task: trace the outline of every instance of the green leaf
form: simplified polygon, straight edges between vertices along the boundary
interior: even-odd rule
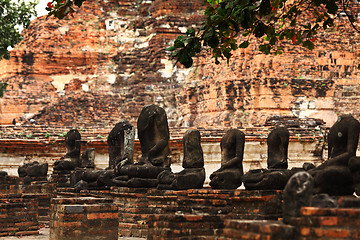
[[[192,26],[189,30],[188,28],[186,34],[189,36],[195,36],[195,32],[196,32],[194,28]]]
[[[263,22],[259,22],[255,27],[254,32],[255,37],[259,38],[263,36],[266,33],[267,27]]]
[[[259,11],[260,14],[264,16],[269,14],[270,13],[271,13],[272,8],[270,2],[270,0],[262,0],[260,4]]]
[[[259,46],[259,50],[265,54],[269,54],[271,50],[271,46],[268,44],[263,44]]]
[[[230,58],[232,54],[230,53],[231,51],[231,49],[226,49],[223,51],[223,55],[228,59]]]
[[[173,50],[178,49],[176,47],[172,46],[167,48],[166,47],[166,51],[175,51]]]
[[[184,38],[179,38],[183,36],[179,36],[175,41],[174,43],[174,47],[177,48],[181,48],[185,46],[184,43]]]
[[[333,14],[335,14],[337,12],[338,8],[338,7],[335,1],[333,0],[331,0],[327,2],[326,5],[327,10],[328,8],[328,13]]]
[[[209,16],[212,15],[213,11],[214,13],[214,8],[208,6],[205,10],[205,12],[204,10],[205,15]]]
[[[199,39],[197,38],[196,38],[192,41],[194,41],[194,47],[193,48],[196,53],[200,53],[201,49],[201,43]]]
[[[241,48],[247,48],[249,45],[249,41],[245,41],[243,42],[238,46]]]
[[[238,49],[238,45],[234,42],[232,42],[231,45],[231,49],[234,50]]]
[[[219,7],[217,10],[217,14],[220,16],[225,16],[227,14],[227,10],[225,8]]]
[[[81,7],[84,0],[75,0],[74,3],[76,6]]]
[[[210,47],[215,48],[219,45],[219,39],[215,36],[213,37],[209,39],[208,39],[207,43]]]
[[[253,20],[252,16],[249,11],[245,9],[240,16],[239,20],[241,25],[244,29],[246,29],[250,28],[252,23],[252,18]]]
[[[191,67],[193,63],[193,61],[191,57],[189,56],[188,52],[183,49],[181,50],[180,50],[179,54],[178,61],[182,64],[187,68]]]
[[[309,50],[313,50],[314,49],[314,45],[313,42],[312,42],[308,40],[307,40],[303,42],[303,46],[309,49]]]
[[[214,5],[215,1],[213,0],[207,0],[208,3],[212,5]]]

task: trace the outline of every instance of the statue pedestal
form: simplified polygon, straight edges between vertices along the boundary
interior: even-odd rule
[[[165,224],[166,221],[174,221],[175,226],[177,219],[174,215],[183,215],[182,224],[191,227],[192,216],[195,216],[199,224],[202,220],[197,218],[208,216],[212,216],[218,220],[205,219],[208,225],[203,227],[208,229],[212,228],[216,221],[221,220],[221,224],[215,228],[220,230],[210,233],[218,235],[223,227],[223,221],[228,218],[237,219],[269,219],[276,220],[282,216],[282,191],[257,191],[235,190],[192,189],[179,191],[171,190],[144,189],[136,188],[119,188],[113,187],[111,190],[111,195],[119,209],[119,235],[126,237],[150,237],[154,234],[160,234],[161,230],[152,228],[159,228],[157,224]],[[175,232],[180,230],[174,226]],[[194,230],[199,225],[194,224]],[[159,237],[165,237],[165,235],[159,235]]]
[[[56,198],[52,199],[52,212],[50,222],[50,240],[66,240],[89,239],[97,239],[118,240],[118,209],[116,205],[112,203],[112,199],[85,197],[81,197],[79,198]]]

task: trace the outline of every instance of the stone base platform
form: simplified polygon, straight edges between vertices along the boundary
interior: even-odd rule
[[[269,219],[276,220],[282,216],[282,191],[257,191],[235,190],[214,190],[209,188],[203,189],[194,189],[178,191],[149,189],[112,188],[111,192],[111,196],[119,208],[119,232],[120,236],[133,237],[150,237],[156,232],[157,236],[162,236],[158,229],[151,229],[152,232],[148,234],[149,226],[154,226],[164,222],[168,219],[176,222],[179,215],[183,215],[182,221],[184,225],[189,225],[189,230],[193,225],[186,219],[200,218],[199,222],[203,221],[208,218],[210,219],[217,218],[221,219],[222,226],[218,226],[216,234],[223,228],[223,221],[230,218],[237,219]],[[211,227],[213,223],[209,220],[208,224],[203,226]],[[181,233],[175,232],[173,236]],[[193,233],[199,231],[194,229]]]
[[[324,208],[308,207],[304,207],[300,210],[301,212],[301,217],[291,219],[290,224],[298,228],[299,230],[300,239],[360,239],[360,209],[346,208]]]
[[[161,239],[215,239],[215,238],[223,235],[224,221],[227,217],[223,215],[150,215],[148,227],[149,226],[148,239],[152,240]]]
[[[52,209],[50,223],[50,240],[76,240],[80,239],[85,240],[118,240],[118,209],[116,205],[112,203],[112,199],[85,197],[80,197],[78,198],[56,198],[52,199]]]
[[[280,221],[264,220],[232,220],[225,220],[225,227],[223,231],[223,235],[226,240],[241,239],[256,239],[279,240],[287,240],[291,239],[294,240],[298,238],[297,229],[293,226],[284,224]]]

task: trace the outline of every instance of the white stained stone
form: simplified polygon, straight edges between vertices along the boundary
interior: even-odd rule
[[[310,108],[308,109],[315,109],[316,108],[316,104],[315,101],[309,101],[308,107]]]
[[[110,74],[112,75],[108,75],[108,79],[107,82],[111,84],[114,84],[116,80],[116,75],[114,74]]]
[[[68,32],[70,27],[68,26],[70,25],[64,25],[58,28],[58,29],[62,35],[64,35]]]
[[[171,61],[167,59],[161,59],[161,63],[165,65],[165,68],[163,69],[159,69],[158,71],[164,79],[165,78],[170,78],[173,74],[176,69],[174,67],[172,61]]]
[[[137,49],[145,48],[149,46],[149,42],[141,42],[139,43],[135,43],[134,48],[139,48]]]
[[[187,28],[185,27],[180,27],[178,28],[181,32],[182,33],[186,33],[187,32]]]
[[[70,81],[74,78],[73,77],[72,75],[57,75],[53,76],[49,76],[53,79],[52,84],[57,90],[59,92],[63,91],[66,83],[67,84],[71,82]]]
[[[163,24],[158,27],[165,28],[170,28],[172,27],[168,24]]]
[[[83,85],[82,83],[82,90],[86,92],[87,92],[91,89],[90,88],[88,83],[84,83]]]

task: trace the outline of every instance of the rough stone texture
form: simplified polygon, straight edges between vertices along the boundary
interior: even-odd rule
[[[107,140],[109,148],[109,168],[114,169],[116,165],[122,161],[133,163],[134,140],[135,136],[135,127],[130,124],[129,122],[125,121],[121,121],[116,124],[109,134]]]
[[[184,134],[183,141],[183,154],[184,156],[182,164],[183,170],[179,172],[175,173],[169,171],[165,171],[161,172],[158,176],[159,184],[157,187],[159,189],[172,189],[176,190],[185,189],[202,188],[205,180],[205,173],[203,151],[201,145],[201,136],[199,130],[190,129]]]
[[[308,173],[304,171],[303,172],[299,172],[293,175],[289,180],[284,189],[283,196],[283,219],[284,223],[288,223],[290,217],[298,217],[300,214],[300,208],[304,206],[311,206],[311,199],[313,192],[314,178],[313,180],[312,176]]]
[[[5,199],[11,199],[15,198],[24,199],[20,201],[26,201],[30,199],[30,201],[36,200],[37,204],[37,217],[38,221],[43,223],[49,221],[50,215],[50,200],[53,195],[54,191],[54,186],[47,181],[46,177],[26,177],[26,183],[24,183],[24,178],[20,178],[15,176],[2,176],[0,179],[0,193],[1,201],[5,203],[8,201]]]

